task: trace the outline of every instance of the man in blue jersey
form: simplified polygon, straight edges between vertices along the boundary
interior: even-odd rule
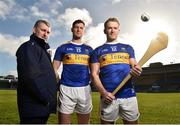
[[[84,44],[81,40],[82,37],[84,33],[85,27],[85,23],[81,20],[77,20],[73,22],[71,30],[73,36],[72,40],[58,47],[56,51],[53,63],[54,69],[57,75],[57,71],[61,64],[62,62],[63,64],[63,69],[61,77],[61,80],[59,81],[60,85],[59,106],[59,110],[58,108],[59,113],[58,120],[59,118],[59,123],[64,124],[70,124],[71,122],[71,115],[73,112],[77,112],[78,124],[87,124],[89,123],[90,115],[92,108],[91,90],[89,84],[90,80],[89,67],[89,60],[92,49],[90,46]]]
[[[120,29],[120,25],[119,21],[115,18],[109,18],[104,24],[104,32],[106,35],[107,40],[106,43],[99,47],[94,50],[90,60],[91,64],[91,73],[93,81],[98,91],[100,92],[101,96],[100,111],[101,123],[104,124],[114,124],[114,123],[120,116],[123,120],[123,124],[137,124],[138,122],[139,113],[137,101],[135,92],[132,83],[130,79],[113,97],[112,93],[123,79],[130,73],[134,76],[138,76],[140,75],[142,70],[138,65],[135,59],[134,52],[133,48],[129,45],[120,43],[117,39]]]

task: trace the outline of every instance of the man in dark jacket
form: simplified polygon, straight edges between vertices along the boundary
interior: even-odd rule
[[[49,48],[47,41],[50,31],[50,25],[47,21],[43,20],[38,20],[35,24],[33,28],[33,33],[30,37],[30,40],[22,44],[18,49],[16,53],[17,59],[18,84],[17,93],[18,110],[19,110],[20,123],[25,124],[27,123],[30,124],[34,123],[39,124],[43,124],[47,123],[48,118],[50,114],[51,113],[55,113],[56,111],[56,79],[54,71],[51,63],[51,59],[49,54],[47,51]]]

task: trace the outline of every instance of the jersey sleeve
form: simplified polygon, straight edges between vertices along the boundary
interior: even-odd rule
[[[63,60],[63,50],[62,52],[63,47],[61,46],[57,48],[54,56],[54,60],[61,61]]]
[[[91,56],[93,52],[93,50],[90,46],[89,48],[89,52],[90,50],[89,55],[90,56]]]
[[[91,55],[90,58],[90,63],[95,63],[99,62],[98,55],[98,49],[94,49],[96,50],[93,50]]]
[[[129,45],[128,48],[128,52],[130,56],[130,58],[135,58],[135,55],[133,47]]]

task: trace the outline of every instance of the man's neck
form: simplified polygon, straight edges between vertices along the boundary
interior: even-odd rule
[[[117,42],[117,39],[107,39],[106,43],[107,42],[108,43],[113,42]]]
[[[82,43],[81,39],[72,39],[72,42],[77,43]]]

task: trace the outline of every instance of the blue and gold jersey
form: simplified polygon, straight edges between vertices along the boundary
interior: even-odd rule
[[[92,54],[90,61],[92,63],[99,63],[100,65],[100,79],[103,85],[107,91],[112,92],[115,90],[115,89],[120,83],[129,73],[131,68],[129,60],[131,59],[129,58],[135,58],[133,49],[130,45],[118,43],[112,42],[114,43],[106,43],[103,45],[95,49]],[[132,81],[130,79],[121,89],[115,96],[117,97],[115,98],[126,98],[130,97],[135,96],[135,92],[132,85]]]
[[[54,58],[54,60],[61,61],[63,64],[63,69],[60,83],[67,86],[75,87],[79,87],[88,85],[90,80],[89,69],[89,64],[90,54],[92,53],[92,49],[90,46],[83,44],[78,44],[71,42],[64,44],[57,48]]]

